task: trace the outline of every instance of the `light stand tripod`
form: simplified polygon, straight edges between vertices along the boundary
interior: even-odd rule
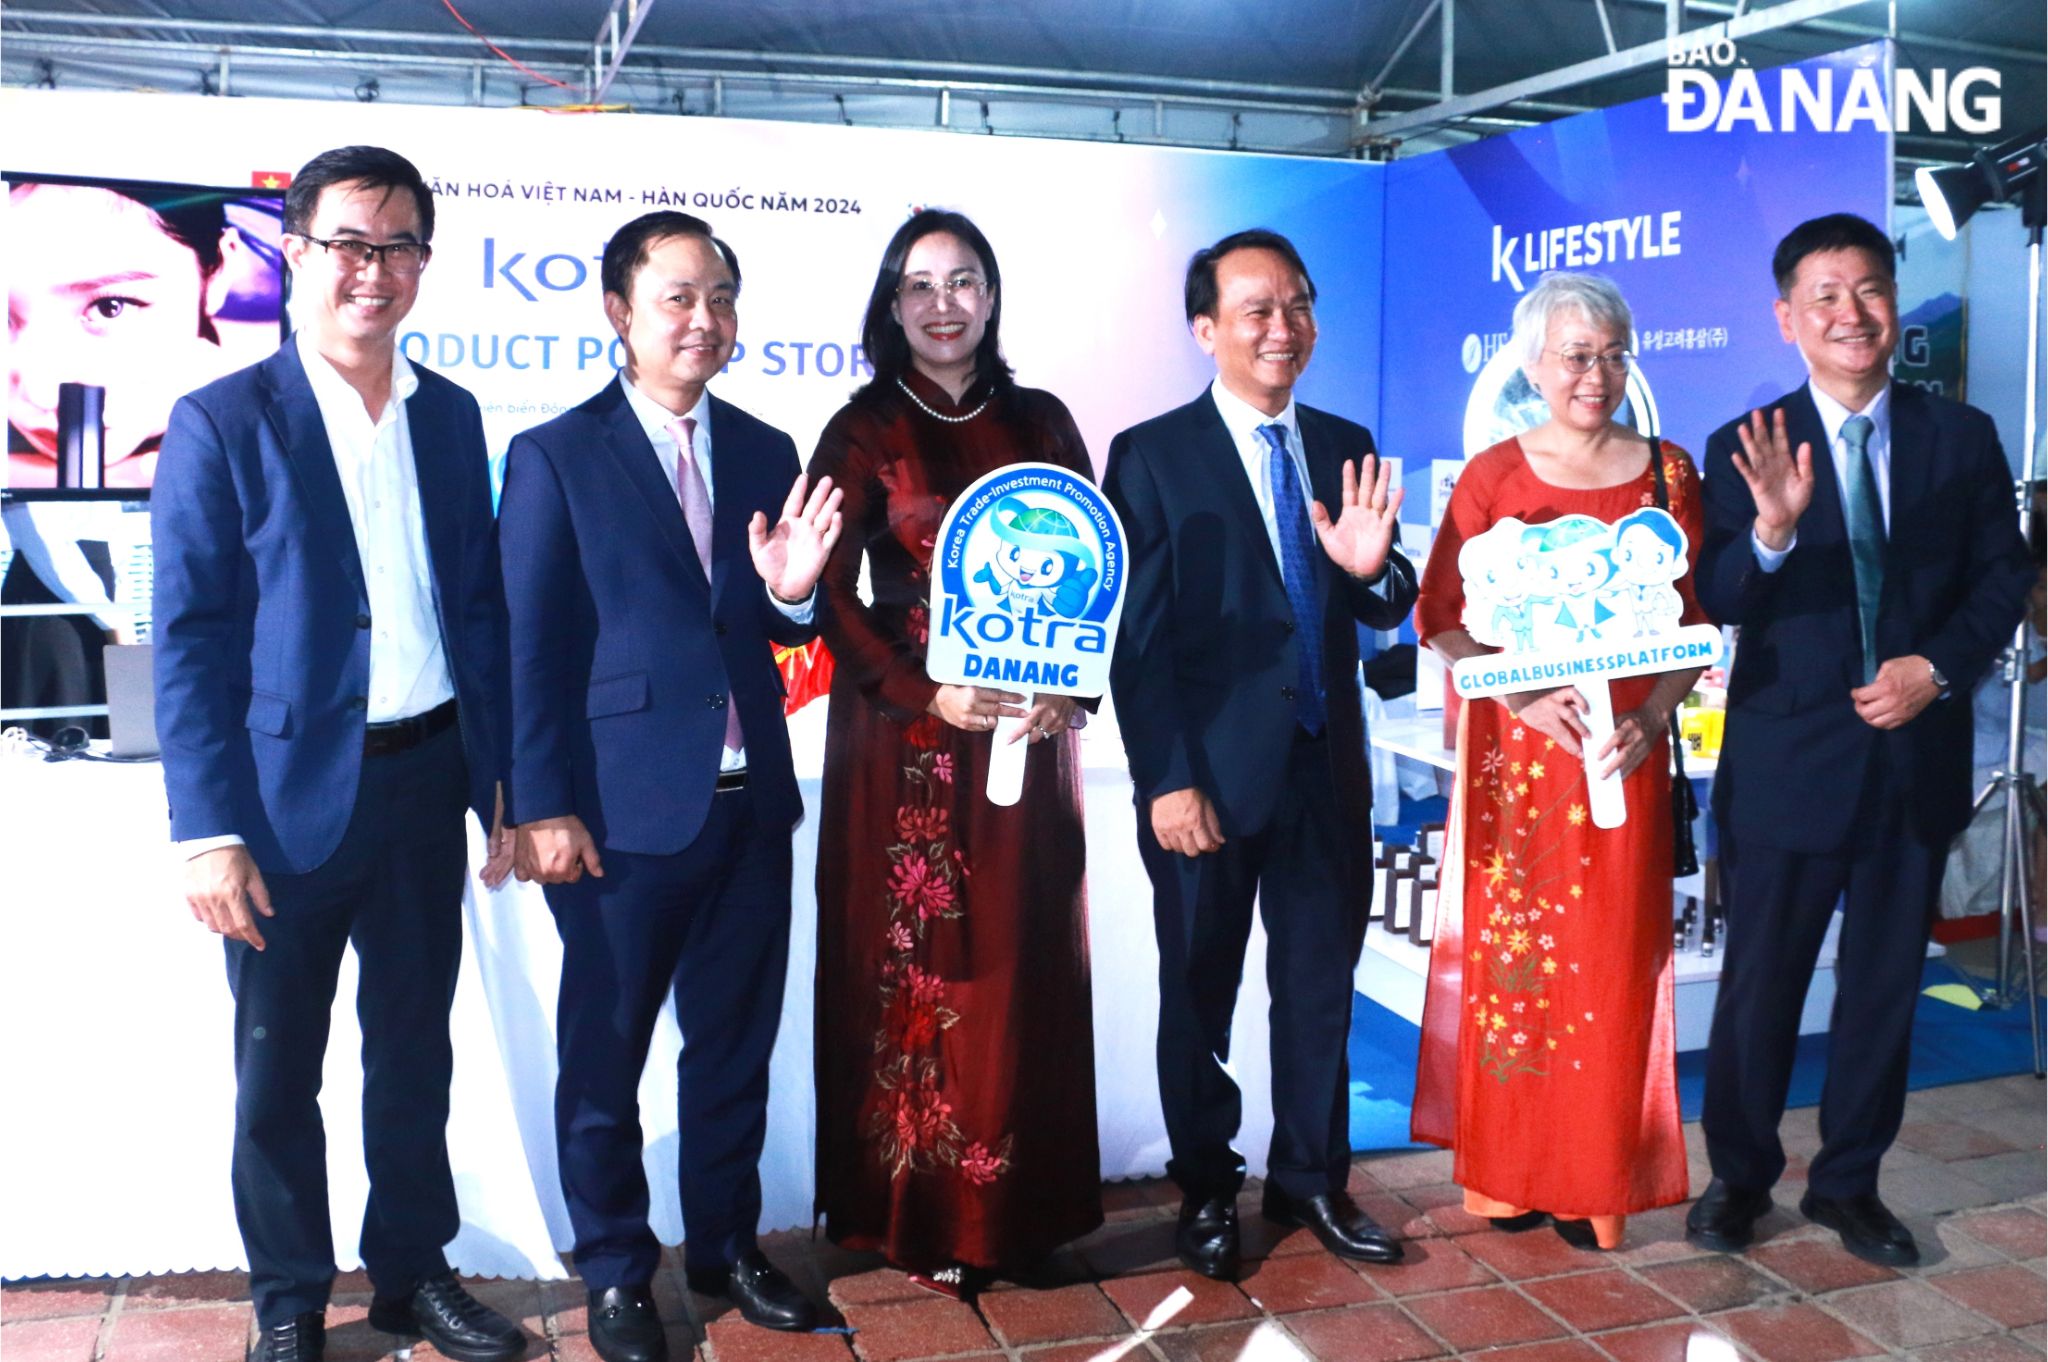
[[[2031,530],[2036,462],[2041,429],[2041,339],[2043,303],[2043,226],[2048,217],[2048,142],[2037,128],[1996,146],[1976,151],[1967,164],[1917,169],[1914,179],[1931,222],[1943,238],[1954,241],[1960,225],[1987,203],[2018,201],[2029,239],[2029,288],[2024,451],[2015,495],[2023,534]],[[2002,1008],[2023,1000],[2028,1009],[2035,1077],[2044,1078],[2042,1033],[2033,936],[2041,911],[2033,875],[2038,850],[2029,834],[2029,812],[2038,828],[2043,796],[2023,770],[2029,620],[2021,620],[2005,656],[2004,673],[2009,689],[2006,759],[1973,804],[1973,816],[1984,809],[1995,794],[2003,794],[2000,858],[2000,913],[1996,979],[1982,993],[1984,1006]],[[2022,978],[2015,989],[2011,947],[2016,932],[2021,942]]]
[[[2003,795],[2000,855],[2000,900],[1996,979],[1982,992],[1986,1007],[2002,1008],[2022,1003],[2028,1010],[2035,1077],[2044,1077],[2043,1042],[2034,947],[2036,924],[2042,921],[2034,874],[2041,850],[2033,843],[2043,825],[2043,799],[2040,787],[2027,777],[2023,762],[2030,620],[2022,620],[2004,657],[2004,674],[2009,690],[2006,759],[1974,801],[1973,816],[1997,794]],[[2029,237],[2029,295],[2025,418],[2021,476],[2015,488],[2023,533],[2031,527],[2033,488],[2040,427],[2040,383],[2044,200],[2044,178],[2036,174],[2021,195],[2023,218]],[[2016,933],[2020,943],[2020,980],[2016,989],[2011,944]]]

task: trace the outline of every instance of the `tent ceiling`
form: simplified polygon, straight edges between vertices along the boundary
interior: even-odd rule
[[[1442,9],[1453,12],[1452,92],[1482,92],[1607,54],[1600,0],[1297,0],[1281,5],[1222,0],[640,0],[647,13],[608,100],[644,110],[953,127],[964,131],[1096,137],[1339,155],[1359,154],[1361,103],[1380,118],[1436,104],[1443,90]],[[29,0],[0,11],[0,70],[5,82],[449,103],[572,103],[585,97],[609,0],[451,0],[468,20],[519,61],[574,88],[554,88],[495,56],[438,0]],[[1924,70],[1989,65],[2001,74],[2008,132],[2042,109],[2048,30],[2041,0],[1896,0],[1903,64]],[[1572,111],[1659,93],[1665,72],[1650,64],[1403,134],[1403,151],[1450,144]],[[1883,34],[1891,6],[1878,0],[1742,40],[1740,54],[1755,67],[1798,59]],[[1617,48],[1662,41],[1672,0],[1603,0]],[[1957,158],[1971,138],[1902,137],[1901,157]],[[1692,32],[1737,12],[1728,0],[1684,0],[1679,23]],[[1766,16],[1779,2],[1739,5]]]

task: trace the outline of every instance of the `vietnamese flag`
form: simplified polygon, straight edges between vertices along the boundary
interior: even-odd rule
[[[284,171],[259,171],[251,171],[251,187],[259,189],[281,191],[289,187],[293,173]]]
[[[793,714],[812,701],[829,693],[834,670],[834,660],[822,640],[814,640],[808,644],[793,648],[776,646],[774,650],[775,659],[786,689],[785,714]]]

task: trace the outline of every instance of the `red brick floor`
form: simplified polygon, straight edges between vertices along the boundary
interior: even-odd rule
[[[924,1294],[878,1262],[796,1234],[773,1235],[764,1247],[828,1307],[833,1332],[794,1337],[751,1328],[725,1302],[689,1293],[673,1256],[655,1285],[677,1362],[918,1362],[930,1358],[1050,1362],[1395,1362],[1482,1355],[1495,1362],[1825,1362],[1874,1356],[1945,1362],[2042,1362],[2048,1306],[2048,1217],[2044,1217],[2043,1088],[2027,1076],[1913,1093],[1902,1137],[1885,1164],[1884,1196],[1917,1233],[1925,1262],[1907,1273],[1863,1265],[1795,1211],[1807,1156],[1817,1147],[1811,1110],[1789,1113],[1783,1134],[1794,1159],[1754,1249],[1738,1258],[1699,1253],[1683,1242],[1683,1207],[1635,1217],[1619,1253],[1573,1251],[1547,1230],[1504,1236],[1459,1209],[1448,1158],[1436,1152],[1360,1156],[1350,1179],[1354,1196],[1411,1241],[1400,1267],[1355,1266],[1330,1257],[1307,1235],[1264,1225],[1253,1188],[1244,1200],[1246,1271],[1235,1286],[1185,1273],[1171,1251],[1176,1192],[1159,1181],[1106,1188],[1108,1225],[1055,1258],[1030,1286],[1004,1284],[967,1306]],[[0,1283],[0,1357],[6,1362],[242,1362],[252,1330],[244,1282],[233,1274]],[[593,1362],[579,1282],[476,1282],[476,1294],[527,1325],[533,1362]],[[329,1319],[330,1362],[377,1362],[400,1344],[367,1325],[368,1282],[352,1273],[337,1282]],[[1703,1175],[1698,1128],[1689,1128],[1696,1184]],[[438,1358],[422,1345],[412,1362]]]

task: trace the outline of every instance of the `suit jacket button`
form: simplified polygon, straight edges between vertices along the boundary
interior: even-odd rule
[[[368,613],[358,613],[355,617],[354,623],[356,628],[360,630],[366,630],[370,627],[372,622],[371,617]]]
[[[720,709],[724,707],[726,703],[726,697],[723,695],[712,695],[707,697],[706,703],[708,708],[713,709]]]
[[[1292,703],[1296,698],[1296,693],[1295,688],[1288,686],[1284,686],[1280,688],[1280,695],[1283,700]]]
[[[1285,622],[1285,629],[1287,633],[1291,635],[1295,633],[1297,629],[1295,622],[1291,619]]]
[[[367,706],[366,698],[362,696],[353,696],[348,702],[348,709],[355,711],[361,711],[366,710]]]
[[[728,626],[722,621],[718,621],[714,623],[714,635],[721,637],[727,636],[728,631]]]

